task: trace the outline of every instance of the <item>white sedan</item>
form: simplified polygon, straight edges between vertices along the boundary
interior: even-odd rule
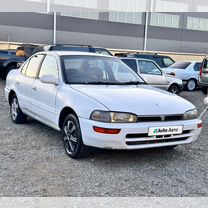
[[[7,78],[5,90],[6,97],[10,105],[12,122],[19,124],[26,122],[27,115],[59,131],[63,131],[63,139],[66,152],[71,158],[80,158],[86,156],[93,147],[113,149],[124,149],[128,150],[146,148],[161,147],[172,148],[178,145],[190,143],[196,140],[201,132],[202,122],[198,117],[196,107],[191,103],[176,95],[149,86],[143,81],[141,77],[134,72],[120,60],[116,58],[95,54],[79,52],[60,52],[41,52],[34,55],[25,62],[20,69],[11,71]]]
[[[168,74],[173,75],[181,79],[188,90],[191,91],[195,90],[199,78],[199,74],[200,68],[202,64],[201,62],[193,61],[180,61],[182,62],[177,62],[172,65],[169,67],[164,69],[164,71]]]

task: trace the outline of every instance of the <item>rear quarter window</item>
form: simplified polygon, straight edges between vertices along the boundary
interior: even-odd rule
[[[137,67],[137,65],[136,60],[130,59],[122,59],[123,62],[128,66],[135,72],[137,73],[138,72]]]
[[[172,68],[185,69],[192,63],[190,62],[178,62],[176,63],[169,67]]]

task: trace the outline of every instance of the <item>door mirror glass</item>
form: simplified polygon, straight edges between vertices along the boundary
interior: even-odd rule
[[[59,83],[58,79],[54,76],[52,75],[44,75],[40,77],[40,81],[43,83],[47,84],[51,84],[58,85]]]

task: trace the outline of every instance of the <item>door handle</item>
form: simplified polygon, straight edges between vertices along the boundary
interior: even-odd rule
[[[37,87],[35,86],[34,86],[31,88],[35,91],[37,91]]]
[[[20,82],[18,81],[17,80],[16,85],[20,85]]]

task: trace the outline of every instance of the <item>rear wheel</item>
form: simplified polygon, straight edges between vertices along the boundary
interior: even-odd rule
[[[190,79],[187,83],[186,86],[189,91],[194,91],[196,87],[196,81],[194,79]]]
[[[176,85],[171,85],[168,90],[170,92],[174,94],[175,94],[179,95],[180,91],[180,87]]]
[[[26,122],[27,118],[27,117],[21,110],[19,106],[19,103],[17,98],[16,95],[13,95],[11,99],[11,103],[10,108],[11,118],[14,123],[18,124],[22,124]]]
[[[62,130],[63,134],[64,147],[67,154],[69,156],[72,158],[76,159],[81,158],[88,156],[91,151],[92,148],[87,146],[83,144],[79,122],[76,116],[69,114],[66,118],[64,122]]]

